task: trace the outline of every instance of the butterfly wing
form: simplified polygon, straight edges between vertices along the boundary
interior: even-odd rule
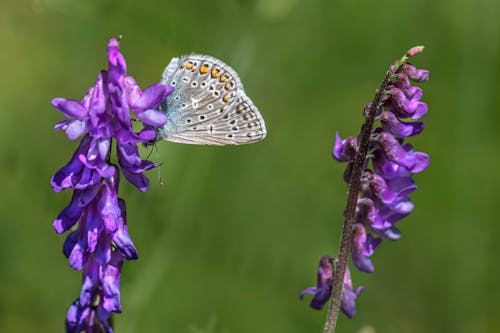
[[[219,145],[235,145],[252,143],[263,139],[266,135],[265,123],[260,113],[246,94],[237,73],[230,67],[221,61],[210,56],[195,54],[172,59],[162,75],[162,84],[174,86],[174,91],[162,104],[160,108],[167,114],[168,123],[158,130],[158,136],[169,141],[190,144]]]

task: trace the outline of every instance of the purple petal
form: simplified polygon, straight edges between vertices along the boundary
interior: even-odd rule
[[[382,124],[384,130],[391,133],[396,136],[401,137],[407,137],[416,135],[422,132],[424,128],[424,122],[403,122],[398,119],[392,112],[383,112],[380,117]]]
[[[137,141],[140,142],[149,142],[155,139],[156,139],[156,131],[153,129],[148,128],[144,128],[143,130],[138,133],[137,137]]]
[[[120,275],[122,263],[121,258],[119,254],[115,253],[112,260],[116,263],[108,264],[104,270],[102,281],[103,290],[104,294],[103,301],[103,307],[106,311],[113,312],[121,312],[120,295]]]
[[[142,142],[150,142],[156,138],[156,133],[155,129],[151,128],[145,128],[137,134],[132,131],[123,130],[121,129],[117,131],[115,136],[118,142],[124,144]]]
[[[384,105],[384,110],[395,113],[398,117],[405,118],[419,119],[424,116],[427,112],[427,104],[420,101],[420,99],[422,96],[422,90],[419,88],[412,89],[410,85],[409,87],[400,89],[396,87],[391,87],[389,94],[392,97],[388,100],[392,101],[392,106],[388,103]]]
[[[84,325],[86,321],[88,321],[91,312],[90,307],[85,307],[81,306],[78,299],[74,301],[68,310],[66,318],[66,333],[80,333],[84,329]]]
[[[98,290],[99,286],[99,274],[100,268],[96,261],[94,257],[90,257],[85,266],[81,292],[80,293],[80,305],[91,306],[93,305],[94,297],[93,297]]]
[[[332,155],[334,159],[340,162],[353,162],[357,152],[357,139],[354,137],[349,137],[344,140],[341,139],[338,132],[336,132],[336,136],[333,150]]]
[[[364,289],[364,287],[358,287],[354,292],[353,285],[350,272],[349,267],[346,267],[346,271],[344,277],[344,285],[341,300],[341,311],[349,318],[353,318],[356,312],[355,300]]]
[[[305,289],[301,294],[301,299],[306,294],[314,293],[315,295],[310,304],[311,307],[315,309],[321,309],[328,301],[330,297],[331,293],[331,286],[333,275],[333,268],[330,257],[324,255],[320,260],[318,268],[317,285],[316,287]]]
[[[416,152],[414,153],[415,157],[415,164],[411,170],[414,173],[418,173],[426,169],[430,163],[430,159],[429,155],[426,154],[421,152]]]
[[[65,208],[61,212],[57,217],[53,224],[54,229],[58,233],[62,233],[74,226],[82,214],[84,208],[88,202],[89,196],[95,196],[95,191],[92,189],[88,191],[74,191],[70,204]]]
[[[318,310],[322,309],[324,305],[328,302],[331,296],[331,289],[332,291],[331,284],[320,289],[317,289],[316,293],[310,304],[311,307]]]
[[[129,76],[125,76],[123,80],[123,81],[125,88],[125,93],[127,97],[127,101],[130,108],[132,109],[133,106],[140,97],[142,95],[142,91],[140,87],[138,85],[133,77]]]
[[[383,203],[387,205],[394,204],[399,199],[396,193],[391,190],[387,184],[384,178],[377,174],[367,171],[365,173],[365,177],[368,181],[370,189],[372,194]]]
[[[109,73],[112,77],[111,80],[115,80],[119,77],[124,75],[126,72],[126,63],[124,58],[120,51],[119,46],[119,42],[116,38],[111,38],[108,43],[108,59]]]
[[[75,120],[68,122],[64,128],[66,135],[67,136],[69,140],[75,140],[81,136],[86,130],[86,122],[84,121],[78,120]]]
[[[372,263],[369,258],[373,253],[377,246],[381,243],[381,239],[377,238],[373,238],[370,234],[367,234],[365,228],[360,224],[356,222],[352,245],[351,247],[352,251],[351,255],[352,255],[353,262],[360,271],[369,273],[373,272],[374,268]]]
[[[119,204],[120,210],[122,214],[118,221],[118,227],[116,231],[113,236],[113,241],[118,249],[120,250],[124,258],[129,260],[134,259],[138,259],[138,255],[137,250],[131,239],[129,235],[128,230],[126,223],[126,209],[124,200],[119,199]]]
[[[97,245],[95,253],[95,260],[97,264],[97,265],[102,267],[106,265],[110,262],[113,253],[111,248],[111,244],[112,238],[111,234],[106,232],[102,232],[100,235]]]
[[[345,288],[344,286],[344,289],[341,300],[341,310],[347,317],[351,319],[355,316],[356,312],[356,305],[355,303],[356,299],[359,295],[364,289],[364,287],[360,287],[356,289],[356,291],[351,290],[353,289]]]
[[[420,101],[423,96],[423,89],[419,87],[415,86],[410,86],[402,90],[405,95],[409,100],[414,101]]]
[[[69,118],[80,119],[82,120],[86,118],[88,114],[88,110],[83,107],[78,101],[68,99],[60,98],[54,98],[51,103],[55,108]]]
[[[106,112],[107,106],[107,95],[104,89],[104,82],[107,75],[104,71],[101,71],[98,76],[94,88],[93,86],[91,92],[90,97],[88,102],[89,106],[90,114],[98,117],[102,115]]]
[[[418,101],[419,102],[412,102],[408,103],[407,107],[407,111],[412,114],[411,117],[413,119],[419,119],[426,115],[428,111],[428,107],[426,103]]]
[[[162,101],[165,98],[166,86],[160,83],[156,83],[148,87],[138,99],[137,99],[132,108],[137,115],[137,111],[141,111],[154,108],[158,106]]]
[[[394,226],[390,228],[389,229],[378,232],[379,235],[384,237],[390,240],[395,241],[400,239],[401,237],[401,232]]]
[[[78,230],[75,230],[68,235],[63,245],[63,253],[66,258],[70,258],[69,257],[74,247],[77,243],[79,239],[79,234]]]
[[[410,79],[416,82],[423,82],[429,79],[429,71],[427,70],[417,69],[413,66],[407,63],[402,66],[402,70],[407,74]]]
[[[79,159],[79,155],[87,153],[91,140],[90,136],[86,135],[82,140],[79,146],[73,155],[70,161],[53,176],[51,180],[51,184],[54,190],[54,191],[58,192],[66,188],[73,188],[78,182],[80,178],[82,170],[84,169],[84,166]]]
[[[60,121],[54,126],[54,130],[58,131],[59,130],[64,130],[66,129],[68,125],[72,120],[66,119],[61,121]]]
[[[407,75],[403,72],[400,72],[396,74],[395,79],[396,77],[395,86],[396,86],[401,89],[405,89],[411,86],[411,85],[410,81]]]
[[[148,190],[150,183],[148,178],[141,173],[134,173],[129,171],[125,169],[122,169],[123,173],[128,182],[135,186],[136,188],[142,192],[146,192]]]
[[[378,149],[374,151],[373,165],[376,173],[382,175],[386,179],[390,179],[398,175],[398,171],[401,166],[387,159],[385,155],[382,150]]]
[[[122,127],[130,131],[132,131],[130,114],[127,99],[124,91],[124,87],[120,85],[113,82],[108,82],[108,89],[111,107],[113,113],[116,118],[121,126]]]
[[[107,311],[101,306],[97,307],[97,312],[96,319],[98,318],[100,323],[96,324],[97,328],[102,326],[102,328],[104,331],[104,333],[113,333],[113,329],[110,324],[109,322],[110,316],[111,318],[111,313]],[[100,332],[95,332],[98,333],[102,333]]]
[[[406,199],[402,200],[396,204],[390,207],[392,210],[398,213],[403,214],[407,214],[411,212],[413,210],[414,206],[410,199]]]
[[[126,167],[130,169],[134,166],[139,166],[143,163],[139,155],[138,146],[134,143],[118,143],[117,147],[117,151],[120,165],[123,167]]]
[[[74,246],[68,258],[69,263],[72,268],[76,270],[80,270],[83,268],[84,260],[84,249],[80,241],[74,245]]]
[[[314,295],[316,293],[317,289],[316,287],[310,287],[306,289],[301,292],[300,297],[302,300],[303,298],[306,294],[310,294]]]
[[[358,199],[357,210],[357,221],[362,224],[367,225],[373,230],[384,230],[390,228],[392,224],[387,221],[382,216],[375,204],[370,198],[366,197]]]
[[[101,232],[103,231],[103,222],[98,211],[96,202],[94,202],[87,208],[86,222],[85,220],[86,242],[88,252],[92,253],[96,250]]]
[[[167,118],[166,114],[160,111],[155,110],[151,109],[149,109],[142,112],[136,112],[136,114],[139,120],[144,123],[155,127],[159,127],[163,126],[167,122]]]
[[[377,138],[381,146],[386,157],[391,161],[398,164],[403,166],[409,169],[413,166],[415,162],[415,158],[413,153],[407,152],[399,142],[390,134],[386,132],[378,133]]]
[[[118,180],[114,177],[110,177],[103,182],[103,186],[101,188],[100,197],[97,204],[97,208],[100,216],[104,223],[106,230],[113,233],[117,228],[118,220],[121,214],[118,204]]]

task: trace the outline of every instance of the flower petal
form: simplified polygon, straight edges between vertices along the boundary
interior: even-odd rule
[[[344,140],[340,138],[338,131],[337,131],[333,150],[332,155],[334,159],[340,162],[353,162],[357,152],[357,139],[354,137],[349,137]]]
[[[167,122],[167,118],[166,114],[160,111],[155,110],[151,109],[149,109],[142,112],[136,112],[136,114],[139,120],[144,123],[155,127],[159,127],[163,126]]]
[[[382,123],[382,127],[385,131],[389,132],[398,137],[408,137],[420,134],[424,128],[424,122],[403,122],[398,119],[392,112],[383,112],[380,118]]]
[[[88,110],[77,101],[69,99],[59,98],[54,98],[51,103],[56,109],[65,115],[70,118],[78,119],[82,120],[86,118],[88,114]]]
[[[137,111],[141,111],[154,108],[158,106],[162,101],[165,98],[166,86],[160,83],[156,83],[148,87],[138,99],[137,99],[132,108],[137,114]]]
[[[128,229],[126,223],[126,212],[125,201],[119,198],[118,203],[122,214],[118,221],[118,227],[116,231],[113,236],[113,241],[118,249],[120,250],[124,258],[129,260],[134,259],[138,259],[138,255],[137,250],[130,237],[128,233]]]
[[[415,158],[413,152],[407,152],[399,142],[390,134],[386,132],[380,132],[377,136],[378,141],[382,148],[386,157],[391,161],[395,163],[403,166],[409,169],[413,166],[415,162]]]
[[[102,305],[105,310],[111,312],[121,312],[120,295],[120,276],[122,264],[122,260],[120,254],[114,253],[110,263],[105,267],[102,279],[102,285],[104,294],[103,299]]]
[[[69,140],[75,140],[81,136],[86,130],[86,122],[84,121],[78,120],[75,120],[68,122],[64,130]]]

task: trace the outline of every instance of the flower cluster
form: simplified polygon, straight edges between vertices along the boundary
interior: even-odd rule
[[[54,129],[64,131],[71,141],[83,137],[71,160],[52,177],[51,184],[55,192],[72,188],[73,194],[70,204],[56,217],[53,226],[58,234],[71,230],[63,246],[63,252],[72,268],[83,271],[82,289],[79,296],[70,307],[66,319],[66,332],[113,332],[108,320],[113,312],[121,312],[120,295],[120,274],[123,261],[138,258],[137,251],[128,233],[126,219],[125,201],[118,197],[120,169],[127,180],[141,191],[146,191],[150,183],[143,172],[157,166],[153,163],[140,158],[137,143],[155,140],[155,127],[164,125],[167,120],[166,115],[154,109],[172,92],[173,88],[158,83],[149,87],[143,92],[132,77],[126,75],[126,63],[119,49],[119,41],[113,38],[109,40],[107,52],[109,69],[101,71],[94,86],[89,89],[81,101],[59,98],[52,99],[52,105],[68,118],[58,123]],[[130,110],[143,125],[143,129],[136,134],[132,127]],[[115,138],[118,166],[110,162],[113,138]]]
[[[423,91],[420,87],[414,86],[410,82],[422,82],[428,79],[430,71],[418,69],[406,62],[408,58],[421,52],[423,47],[414,47],[400,61],[393,64],[395,70],[386,87],[379,105],[376,106],[375,120],[380,121],[380,126],[373,130],[368,143],[368,152],[361,175],[361,186],[357,202],[352,242],[350,247],[352,260],[358,270],[369,273],[373,272],[374,268],[370,258],[383,239],[396,240],[402,236],[395,224],[410,213],[415,208],[408,195],[417,188],[412,178],[413,174],[423,171],[429,165],[429,155],[414,151],[412,145],[404,142],[405,138],[417,135],[423,131],[424,123],[418,120],[426,114],[428,109],[427,104],[421,101]],[[342,139],[337,132],[332,154],[335,160],[348,163],[344,176],[345,181],[349,183],[360,144],[361,136]],[[360,292],[353,292],[350,274],[347,267],[344,283],[349,282],[351,287],[343,290],[341,310],[350,317],[355,313],[354,299]],[[318,282],[318,286],[314,291],[316,295],[311,304],[312,308],[321,308],[328,300],[325,293],[330,297],[331,292]],[[320,275],[326,269],[322,258],[319,269]],[[365,108],[365,117],[373,105],[369,104]],[[312,288],[305,291],[311,292]]]

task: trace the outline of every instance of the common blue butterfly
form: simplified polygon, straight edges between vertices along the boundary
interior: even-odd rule
[[[163,72],[161,83],[175,87],[173,93],[160,105],[160,110],[166,113],[168,120],[165,125],[157,130],[157,139],[164,139],[169,141],[189,144],[212,145],[236,145],[252,143],[263,139],[266,135],[266,129],[264,121],[259,111],[246,94],[237,73],[229,66],[220,60],[207,55],[192,54],[178,58],[173,58]]]

